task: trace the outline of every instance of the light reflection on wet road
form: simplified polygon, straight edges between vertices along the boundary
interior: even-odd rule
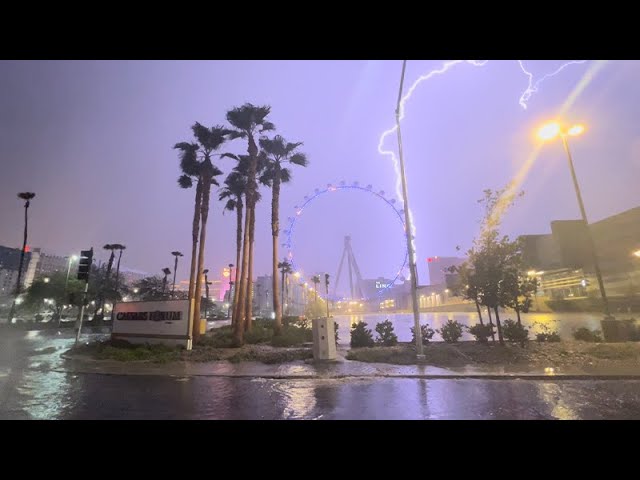
[[[61,364],[60,354],[73,342],[67,333],[60,336],[23,333],[0,338],[0,419],[602,419],[640,419],[640,380],[559,381],[442,379],[432,380],[402,378],[386,379],[310,379],[288,380],[206,377],[123,376],[91,374],[75,374],[49,371]]]

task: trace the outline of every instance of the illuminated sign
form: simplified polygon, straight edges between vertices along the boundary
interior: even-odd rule
[[[223,271],[223,276],[225,277],[229,277],[230,275],[230,269],[228,268],[224,268]]]
[[[379,290],[381,289],[385,289],[391,286],[391,284],[380,282],[382,281],[376,281],[375,286],[375,288]]]
[[[122,339],[132,343],[161,343],[175,346],[179,345],[191,350],[190,314],[192,309],[190,309],[191,301],[187,300],[171,300],[167,301],[131,302],[116,303],[113,310],[112,338]]]

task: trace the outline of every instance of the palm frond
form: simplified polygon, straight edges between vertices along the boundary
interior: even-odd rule
[[[178,183],[181,188],[190,188],[193,186],[193,182],[191,177],[185,174],[186,175],[181,175],[178,179]]]
[[[289,158],[289,162],[293,164],[306,167],[307,165],[308,167],[308,160],[306,154],[302,153],[296,153]]]
[[[282,183],[286,183],[290,182],[292,178],[292,174],[289,168],[282,168],[280,171],[280,179]]]
[[[27,201],[33,199],[36,195],[35,193],[31,192],[22,192],[17,194],[17,196],[21,199]]]

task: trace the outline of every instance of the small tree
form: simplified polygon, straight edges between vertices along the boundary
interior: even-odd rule
[[[449,319],[443,326],[442,328],[437,331],[442,337],[445,342],[449,343],[453,343],[457,342],[462,335],[463,331],[463,325],[460,323],[451,319]]]
[[[375,344],[371,330],[367,328],[367,324],[361,321],[353,324],[351,331],[351,337],[350,344],[352,348],[371,347]]]
[[[522,326],[522,324],[509,319],[504,322],[503,330],[505,338],[510,342],[519,343],[523,346],[526,341],[528,341],[528,329]]]
[[[381,322],[376,325],[375,330],[378,335],[377,344],[384,346],[394,346],[398,344],[398,339],[394,332],[393,324],[388,319],[382,322]]]
[[[471,335],[473,335],[478,342],[484,344],[488,343],[488,338],[494,335],[494,330],[492,325],[477,324],[467,328]]]
[[[420,326],[421,333],[422,337],[422,341],[423,345],[428,344],[432,338],[435,332],[429,325],[425,324]],[[411,330],[412,338],[411,343],[415,345],[415,327],[411,327],[410,332]]]

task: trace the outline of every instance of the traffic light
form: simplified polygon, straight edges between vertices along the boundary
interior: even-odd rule
[[[77,279],[82,280],[88,281],[89,277],[90,268],[92,263],[93,251],[93,247],[89,250],[81,251],[80,259],[78,268]]]

